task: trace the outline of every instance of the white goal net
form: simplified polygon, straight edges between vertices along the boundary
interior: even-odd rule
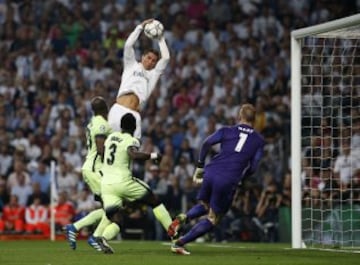
[[[360,132],[360,14],[327,23],[298,30],[292,32],[292,169],[293,179],[292,214],[293,224],[292,237],[293,247],[298,248],[305,246],[310,247],[339,248],[360,248],[360,148],[359,144]]]

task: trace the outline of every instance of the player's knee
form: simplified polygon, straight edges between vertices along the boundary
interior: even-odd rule
[[[161,203],[160,201],[154,193],[150,191],[151,192],[147,192],[144,197],[139,201],[141,201],[152,208],[154,208],[160,205]]]
[[[117,222],[116,218],[118,213],[119,213],[119,208],[115,206],[111,206],[113,207],[109,207],[105,209],[106,216],[109,220],[113,222]]]
[[[94,194],[94,200],[101,203],[102,205],[103,203],[101,196],[97,194]]]
[[[161,201],[157,199],[156,195],[155,197],[154,195],[153,200],[149,201],[149,206],[152,208],[154,208],[160,205],[161,203]]]
[[[203,205],[204,209],[207,211],[209,211],[210,208],[208,203],[207,203],[203,201],[198,202],[202,205]]]
[[[222,217],[222,215],[216,214],[212,211],[210,211],[208,215],[208,219],[214,226],[218,224],[220,221]]]
[[[209,214],[208,219],[213,225],[216,225],[216,218],[214,216],[210,216]]]

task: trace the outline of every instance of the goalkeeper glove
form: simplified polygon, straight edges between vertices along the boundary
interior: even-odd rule
[[[153,151],[150,155],[150,158],[154,163],[159,164],[162,158],[162,155],[158,153],[154,152]]]
[[[198,162],[197,167],[194,173],[193,178],[193,182],[197,184],[201,184],[203,180],[204,169],[203,166],[204,168],[204,163]]]

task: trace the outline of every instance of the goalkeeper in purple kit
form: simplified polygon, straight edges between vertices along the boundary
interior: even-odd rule
[[[198,196],[199,203],[192,208],[185,214],[178,215],[173,221],[171,226],[174,231],[178,231],[183,223],[207,214],[207,218],[201,219],[192,227],[190,231],[173,242],[171,247],[171,251],[178,254],[187,255],[191,253],[183,246],[190,242],[212,230],[213,227],[218,224],[221,219],[231,206],[234,194],[238,185],[244,178],[253,174],[263,154],[263,147],[265,142],[262,136],[253,130],[253,125],[255,118],[255,108],[250,104],[244,104],[239,111],[239,123],[234,126],[221,128],[205,139],[200,149],[198,164],[195,172],[193,176],[193,181],[197,183],[202,183]],[[221,151],[204,167],[205,159],[211,147],[216,144],[221,144]]]

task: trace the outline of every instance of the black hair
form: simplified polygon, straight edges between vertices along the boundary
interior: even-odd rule
[[[145,55],[149,53],[152,53],[156,55],[159,60],[160,58],[160,54],[158,50],[151,48],[146,49],[143,53],[143,55]]]
[[[133,114],[129,113],[126,113],[121,119],[121,128],[123,132],[129,132],[132,136],[136,128],[136,120]]]
[[[95,96],[91,101],[91,105],[92,111],[93,111],[95,115],[103,114],[107,114],[108,110],[108,107],[104,98],[99,96]]]

